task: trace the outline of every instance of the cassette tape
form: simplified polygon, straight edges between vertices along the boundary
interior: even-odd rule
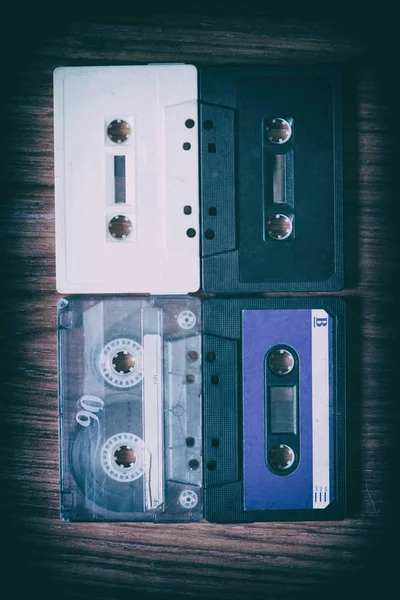
[[[197,70],[192,65],[167,64],[161,65],[57,68],[54,74],[56,237],[56,260],[57,290],[62,293],[119,293],[184,294],[197,291],[200,283],[197,97]]]
[[[163,298],[115,297],[60,299],[58,306],[58,342],[61,492],[61,517],[67,521],[112,520],[117,521],[191,521],[202,517],[202,461],[201,312],[199,299],[186,297]]]
[[[343,285],[342,147],[341,86],[340,72],[330,67],[304,68],[212,67],[200,69],[199,76],[202,231],[202,287],[209,293],[233,293],[279,291],[325,291],[341,289]]]
[[[325,520],[344,518],[345,508],[345,322],[344,302],[336,298],[276,299],[210,299],[205,301],[203,309],[204,338],[203,343],[204,454],[205,516],[210,522],[231,522]]]

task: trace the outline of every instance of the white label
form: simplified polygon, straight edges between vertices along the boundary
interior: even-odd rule
[[[144,441],[146,450],[149,454],[150,463],[146,485],[146,509],[156,508],[164,502],[164,489],[163,474],[164,470],[163,459],[163,416],[162,393],[162,362],[161,343],[162,339],[159,334],[144,334],[143,351],[144,383],[144,399],[143,403],[144,419]]]
[[[325,310],[312,310],[312,429],[313,451],[313,508],[324,508],[330,504],[330,434],[329,411],[329,332],[330,319]]]

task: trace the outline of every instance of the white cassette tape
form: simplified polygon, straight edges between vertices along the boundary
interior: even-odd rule
[[[60,293],[130,293],[177,294],[197,291],[200,285],[197,98],[197,72],[194,66],[181,64],[105,67],[73,67],[56,69],[54,75],[55,144],[56,250],[57,288]]]

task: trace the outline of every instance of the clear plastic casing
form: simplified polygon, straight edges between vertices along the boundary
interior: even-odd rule
[[[202,503],[201,310],[200,300],[189,297],[75,298],[58,301],[58,345],[61,484],[61,517],[67,521],[115,520],[122,521],[194,521],[202,517]]]

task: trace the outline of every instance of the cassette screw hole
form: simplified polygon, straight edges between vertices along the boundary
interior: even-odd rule
[[[214,126],[212,121],[210,120],[205,120],[203,123],[203,125],[204,129],[208,131],[212,130]]]
[[[218,448],[220,444],[220,440],[217,438],[213,438],[211,441],[211,446],[214,448]]]
[[[183,149],[186,151],[190,150],[191,148],[191,144],[187,142],[186,141],[183,145]]]
[[[209,229],[205,231],[205,238],[209,240],[213,239],[215,237],[215,233],[214,230],[210,229]]]
[[[114,456],[115,461],[118,466],[122,466],[124,468],[128,468],[135,464],[137,459],[136,455],[133,449],[129,447],[124,445],[119,448],[115,451]]]
[[[214,460],[209,460],[207,463],[207,469],[210,470],[216,470],[217,466],[217,462]]]
[[[191,437],[187,437],[186,440],[186,446],[192,448],[190,447],[194,447],[195,443],[195,438]]]
[[[219,376],[217,375],[212,375],[211,378],[211,382],[213,385],[217,385],[219,382]]]
[[[183,211],[185,215],[190,215],[192,212],[192,207],[188,205],[184,206],[184,207]]]
[[[185,412],[185,410],[181,405],[177,404],[171,410],[171,411],[174,416],[181,417]]]
[[[191,361],[195,361],[198,360],[199,356],[197,352],[198,351],[189,351],[187,355],[189,360]]]
[[[274,446],[269,450],[268,457],[268,461],[272,468],[281,471],[283,471],[289,468],[293,465],[295,458],[294,450],[285,444],[279,444]]]
[[[187,119],[185,122],[185,126],[190,129],[194,127],[195,123],[196,122],[192,119]]]
[[[196,322],[196,315],[190,310],[182,310],[177,316],[177,322],[178,324],[181,328],[186,330],[191,329],[195,326]]]
[[[293,228],[292,222],[290,218],[285,215],[281,214],[276,214],[268,216],[267,223],[267,232],[270,237],[275,240],[281,241],[287,238],[291,235]]]
[[[189,467],[193,470],[195,470],[199,468],[199,461],[196,459],[191,459],[188,464],[189,464]]]
[[[191,238],[195,237],[196,233],[196,230],[192,228],[189,228],[186,232],[187,236]]]
[[[217,214],[217,209],[214,207],[210,207],[208,212],[210,216],[216,216]]]
[[[269,118],[266,123],[266,135],[268,141],[274,144],[283,144],[287,142],[290,138],[292,134],[292,130],[291,126],[288,121],[282,118]]]
[[[214,362],[216,360],[216,356],[215,352],[207,352],[206,356],[206,360],[209,362]]]
[[[287,350],[282,348],[274,351],[270,354],[268,362],[269,367],[272,372],[277,375],[285,375],[291,372],[294,366],[294,358],[292,354]]]
[[[126,216],[122,215],[117,215],[110,220],[108,227],[110,235],[115,239],[119,240],[123,240],[129,237],[132,232],[132,224],[130,220]]]
[[[130,372],[134,369],[136,362],[132,354],[126,351],[120,351],[113,357],[112,361],[112,365],[114,369],[117,373],[121,373],[126,374]]]
[[[195,507],[197,505],[198,501],[198,497],[196,493],[192,490],[184,490],[180,495],[178,500],[181,506],[186,509],[190,509]]]
[[[128,122],[121,119],[117,119],[112,121],[109,125],[107,129],[107,134],[110,140],[115,143],[120,144],[126,142],[129,138],[131,134],[131,128]]]
[[[195,376],[192,374],[187,374],[186,377],[186,381],[189,385],[190,384],[195,382]]]

